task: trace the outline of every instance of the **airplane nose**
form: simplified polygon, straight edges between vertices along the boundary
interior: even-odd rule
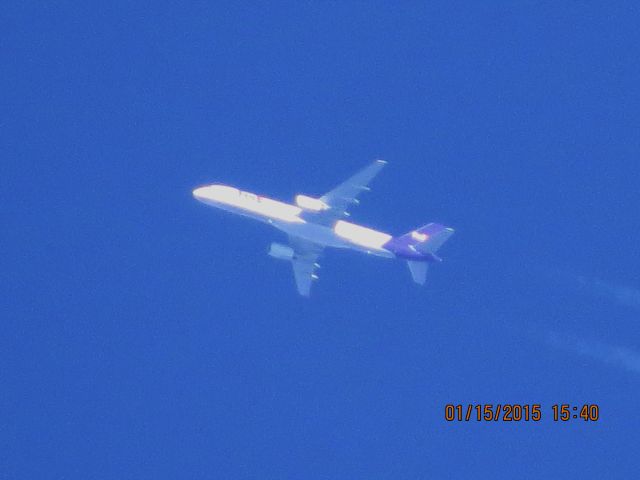
[[[199,200],[203,198],[205,193],[205,188],[207,187],[197,187],[199,188],[195,188],[192,192],[193,197]]]

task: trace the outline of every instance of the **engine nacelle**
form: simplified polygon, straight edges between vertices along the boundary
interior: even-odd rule
[[[292,248],[288,246],[279,243],[273,242],[275,243],[271,243],[270,248],[268,254],[269,255],[275,258],[283,260],[292,260],[294,256],[294,252]]]
[[[301,208],[305,210],[317,212],[329,209],[329,206],[319,199],[310,197],[305,195],[297,195],[295,198],[296,205]]]

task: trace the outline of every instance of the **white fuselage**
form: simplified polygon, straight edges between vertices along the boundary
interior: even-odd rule
[[[206,204],[235,213],[251,217],[270,224],[286,233],[295,237],[299,237],[325,247],[346,248],[385,257],[394,257],[393,253],[383,247],[392,237],[391,235],[338,219],[333,225],[324,225],[305,220],[301,214],[305,212],[303,208],[240,190],[236,188],[224,185],[210,185],[194,189],[193,196],[198,200]]]

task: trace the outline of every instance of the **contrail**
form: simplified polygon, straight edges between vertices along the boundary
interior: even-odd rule
[[[626,347],[612,345],[596,341],[591,341],[569,334],[562,334],[555,332],[550,332],[547,336],[546,343],[555,348],[595,359],[604,363],[621,368],[634,373],[640,374],[640,352],[634,350]]]
[[[610,299],[621,305],[633,308],[640,310],[640,290],[632,287],[613,284],[602,281],[598,279],[588,279],[584,277],[578,276],[577,279],[580,285],[588,289],[593,293]]]
[[[630,286],[621,285],[604,281],[598,278],[588,277],[565,271],[559,270],[547,270],[547,274],[565,282],[568,287],[572,287],[593,295],[608,299],[620,305],[640,310],[640,289]]]

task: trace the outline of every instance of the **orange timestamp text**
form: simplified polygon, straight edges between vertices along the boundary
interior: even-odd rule
[[[540,422],[543,418],[543,409],[541,404],[520,404],[514,403],[500,404],[485,404],[445,404],[444,417],[447,422],[467,422],[471,421],[500,422]],[[574,405],[570,404],[554,404],[551,408],[551,418],[556,422],[567,422],[571,420],[598,421],[600,417],[599,405],[593,404]]]

